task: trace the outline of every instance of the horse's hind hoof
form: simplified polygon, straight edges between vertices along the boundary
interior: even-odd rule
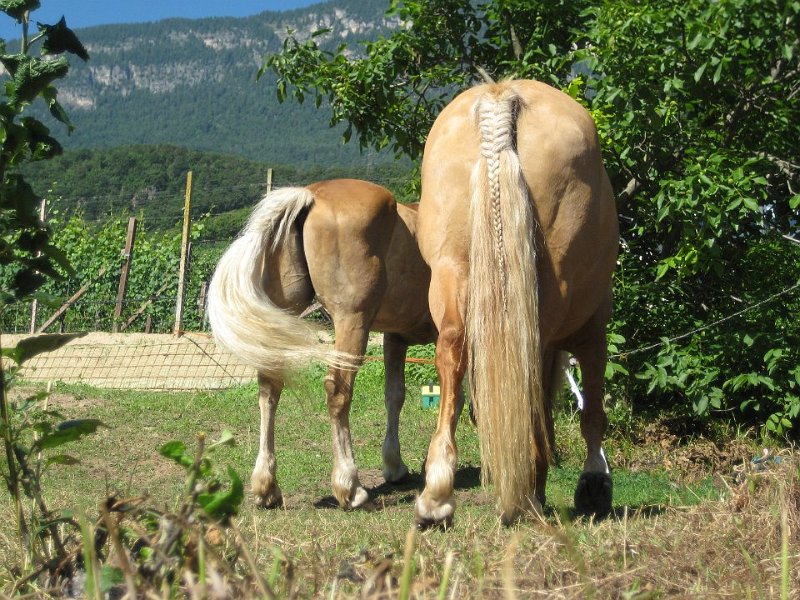
[[[270,493],[263,495],[257,495],[255,498],[255,504],[257,508],[270,510],[273,509],[283,508],[284,504],[284,500],[281,491],[278,489],[270,492]]]
[[[415,519],[415,524],[418,530],[423,531],[427,531],[437,529],[444,531],[449,530],[453,525],[453,517],[452,515],[440,520],[423,518],[418,515]]]
[[[422,530],[426,530],[438,528],[446,530],[452,527],[455,508],[455,503],[453,497],[445,501],[429,501],[424,491],[417,499],[415,505],[415,523],[418,529]]]
[[[611,475],[607,473],[591,472],[585,472],[580,475],[574,498],[575,509],[578,515],[594,516],[596,518],[604,518],[612,512],[612,505],[613,485]]]

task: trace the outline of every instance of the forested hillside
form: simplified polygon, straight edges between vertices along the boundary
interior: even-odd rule
[[[181,216],[186,171],[194,170],[194,213],[217,213],[251,206],[265,190],[268,167],[274,168],[274,185],[304,184],[329,177],[354,177],[372,179],[400,194],[405,189],[410,160],[398,167],[390,152],[361,152],[357,143],[343,144],[344,127],[330,128],[330,111],[325,103],[278,103],[275,75],[269,72],[256,79],[265,57],[280,50],[288,31],[306,39],[321,28],[330,30],[320,40],[332,50],[342,42],[357,48],[362,41],[384,35],[397,23],[384,17],[389,0],[334,0],[287,12],[266,12],[246,18],[173,19],[150,23],[102,26],[77,30],[91,58],[86,63],[72,59],[72,67],[59,88],[58,97],[76,128],[68,136],[40,102],[33,107],[33,113],[48,125],[66,150],[57,160],[29,164],[23,171],[38,196],[61,199],[54,205],[65,211],[77,211],[91,221],[137,212],[158,228],[173,225]],[[20,42],[8,41],[10,51]]]
[[[133,213],[143,215],[146,223],[157,228],[171,227],[181,219],[187,170],[193,171],[193,215],[218,214],[235,209],[251,207],[266,190],[268,168],[273,168],[273,186],[304,185],[317,180],[338,177],[354,177],[370,179],[388,187],[401,197],[409,177],[409,163],[387,163],[361,168],[346,166],[314,166],[257,162],[238,156],[196,151],[176,146],[160,145],[156,146],[130,146],[107,149],[87,149],[67,151],[61,156],[49,161],[41,161],[28,165],[24,171],[26,178],[40,195],[53,199],[51,206],[67,212],[77,211],[87,220],[94,221]]]
[[[103,26],[77,30],[91,57],[86,64],[75,61],[59,91],[59,98],[76,127],[71,136],[59,138],[66,148],[115,147],[124,145],[171,144],[198,150],[241,155],[255,161],[278,164],[359,166],[392,159],[377,153],[362,156],[356,144],[341,144],[343,128],[329,129],[330,111],[323,105],[287,103],[278,104],[273,74],[255,78],[266,54],[279,51],[288,29],[305,38],[320,28],[331,28],[326,43],[331,49],[343,42],[352,44],[384,34],[393,24],[384,17],[388,0],[335,0],[288,12],[267,12],[247,18],[172,19],[153,23]],[[45,121],[57,131],[63,130],[41,109]],[[18,42],[9,42],[9,48],[15,48]]]

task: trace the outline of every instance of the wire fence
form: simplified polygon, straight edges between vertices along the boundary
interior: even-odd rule
[[[219,350],[208,334],[186,333],[178,336],[170,334],[126,334],[92,333],[75,340],[55,351],[38,355],[24,364],[17,376],[21,381],[31,383],[45,383],[55,381],[73,384],[86,384],[103,388],[163,391],[216,390],[255,381],[255,370],[239,362],[231,355]],[[13,347],[23,335],[2,335],[3,347]]]

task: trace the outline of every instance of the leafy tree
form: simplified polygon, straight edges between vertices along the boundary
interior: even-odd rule
[[[9,300],[30,297],[45,281],[46,276],[57,277],[56,264],[69,269],[63,255],[51,242],[49,230],[37,216],[38,199],[18,169],[27,162],[48,159],[61,153],[61,146],[39,120],[25,115],[26,108],[39,97],[45,102],[54,118],[71,128],[66,114],[59,103],[53,82],[65,76],[69,67],[67,59],[60,55],[69,51],[87,61],[88,54],[63,18],[55,25],[38,24],[39,33],[29,38],[30,12],[39,7],[39,0],[0,0],[0,10],[22,25],[21,47],[19,53],[7,53],[4,40],[0,40],[0,60],[7,74],[3,95],[0,99],[0,274],[5,280],[0,292],[0,315]],[[6,394],[7,387],[24,361],[39,353],[57,348],[76,336],[46,336],[22,342],[12,349],[2,349],[2,358],[16,363],[16,367],[0,367],[0,436],[5,453],[0,473],[15,506],[15,522],[24,550],[37,562],[45,560],[54,554],[61,559],[65,554],[62,535],[44,500],[41,485],[41,473],[51,462],[43,463],[41,450],[58,447],[94,431],[99,423],[92,420],[65,421],[54,411],[41,410],[38,395],[12,404]],[[51,457],[52,463],[69,462],[67,454]],[[41,57],[31,55],[32,45],[40,41]]]
[[[8,54],[4,41],[0,39],[0,61],[8,74],[3,97],[0,101],[0,200],[0,268],[14,270],[10,288],[0,291],[0,303],[33,293],[43,283],[45,275],[58,276],[53,264],[67,265],[64,258],[50,242],[50,233],[38,217],[38,199],[18,170],[27,162],[49,159],[61,153],[61,146],[41,121],[24,114],[27,107],[39,97],[44,101],[53,117],[71,129],[70,121],[58,101],[54,81],[66,75],[69,65],[63,54],[69,52],[87,61],[88,54],[72,31],[67,27],[64,19],[54,26],[38,24],[39,33],[29,38],[30,12],[39,7],[39,0],[0,0],[0,9],[23,26],[20,52]],[[41,56],[31,56],[32,45],[40,41]]]
[[[800,421],[800,327],[797,322],[800,248],[784,237],[796,230],[800,168],[800,76],[798,39],[800,3],[789,0],[704,0],[536,2],[501,0],[466,3],[449,0],[393,0],[388,13],[402,22],[393,35],[355,48],[323,49],[324,31],[308,39],[288,36],[280,53],[266,57],[264,68],[277,74],[277,97],[329,103],[333,109],[332,124],[345,123],[362,146],[387,146],[418,161],[430,125],[444,104],[458,91],[473,83],[510,76],[535,78],[565,90],[589,109],[597,122],[609,173],[618,195],[623,249],[616,277],[616,314],[610,337],[615,355],[608,373],[615,395],[642,405],[669,405],[703,417],[720,410],[759,419],[767,432],[783,433]]]

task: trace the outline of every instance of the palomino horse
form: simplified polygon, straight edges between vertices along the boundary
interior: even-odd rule
[[[426,142],[422,167],[422,194],[418,218],[418,238],[422,255],[431,268],[430,310],[437,329],[436,364],[440,378],[441,400],[437,427],[429,446],[425,487],[416,504],[416,520],[421,526],[449,522],[455,510],[453,488],[457,454],[455,442],[457,391],[467,371],[481,439],[482,476],[494,484],[502,521],[509,522],[526,510],[538,510],[544,499],[546,476],[553,446],[552,399],[563,352],[571,352],[581,364],[585,398],[580,427],[589,451],[576,495],[577,509],[600,514],[611,509],[611,478],[601,445],[606,425],[602,394],[606,348],[605,329],[611,313],[611,277],[618,251],[618,228],[614,196],[602,162],[596,128],[589,114],[569,96],[539,82],[520,80],[475,87],[456,97],[437,118]]]
[[[416,240],[416,208],[397,204],[388,189],[365,181],[344,179],[318,182],[305,187],[280,189],[269,194],[257,205],[240,237],[230,246],[218,264],[209,290],[209,318],[216,343],[258,370],[261,423],[259,452],[251,482],[258,504],[267,507],[279,505],[283,499],[277,483],[274,444],[274,416],[284,383],[288,375],[312,361],[323,361],[330,366],[324,385],[332,428],[334,462],[332,476],[333,495],[342,506],[357,507],[369,498],[359,481],[351,443],[349,412],[358,361],[365,351],[370,330],[385,332],[384,346],[387,429],[382,448],[384,478],[389,482],[400,481],[409,472],[400,455],[398,432],[399,414],[405,398],[404,367],[407,345],[434,342],[436,335],[428,310],[427,296],[430,273],[419,252]],[[335,330],[334,348],[319,342],[317,331],[296,316],[311,303],[315,295],[331,316]]]

